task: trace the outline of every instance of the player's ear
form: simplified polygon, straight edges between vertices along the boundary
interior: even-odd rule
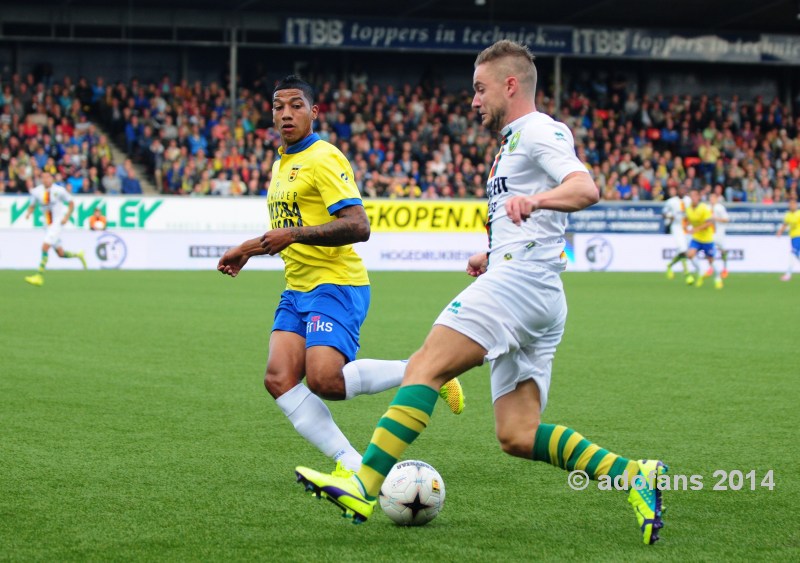
[[[509,97],[514,95],[518,89],[519,85],[517,78],[513,76],[510,76],[505,79],[505,83],[506,91]]]
[[[311,115],[313,120],[316,120],[317,117],[319,112],[319,106],[315,104],[311,106]]]

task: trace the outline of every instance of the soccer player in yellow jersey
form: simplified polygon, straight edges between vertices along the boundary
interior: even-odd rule
[[[694,282],[697,287],[702,287],[704,278],[696,260],[697,253],[702,250],[715,277],[715,288],[722,289],[723,285],[721,275],[714,262],[715,251],[714,240],[714,217],[711,207],[702,201],[699,190],[692,190],[690,194],[691,204],[686,210],[686,217],[688,224],[688,231],[692,236],[687,253],[687,257],[693,266],[696,278]]]
[[[791,253],[787,270],[783,276],[780,277],[781,281],[790,281],[792,276],[795,261],[800,262],[800,213],[796,199],[789,200],[789,209],[784,217],[784,221],[779,228],[777,232],[777,236],[782,236],[783,232],[788,229],[791,242]]]
[[[271,229],[262,236],[247,241],[227,251],[217,264],[220,272],[235,278],[251,256],[280,254],[284,261],[287,286],[276,309],[270,341],[265,380],[265,387],[299,433],[337,463],[337,471],[354,471],[360,469],[361,457],[334,422],[327,406],[319,397],[335,400],[379,392],[401,384],[406,365],[404,361],[354,360],[359,347],[360,330],[370,303],[369,275],[352,244],[369,239],[370,227],[350,163],[338,149],[315,134],[312,127],[318,111],[312,86],[292,74],[277,84],[273,96],[273,118],[283,143],[272,169],[272,179],[267,198]],[[460,393],[460,384],[441,389],[442,399],[463,403]]]

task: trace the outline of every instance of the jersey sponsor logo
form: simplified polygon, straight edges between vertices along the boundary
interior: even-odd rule
[[[564,134],[560,131],[556,131],[555,134],[555,138],[556,140],[565,141],[567,140]]]
[[[506,182],[508,177],[494,177],[487,181],[487,185],[486,192],[488,197],[492,197],[500,194],[508,192],[508,188]]]
[[[303,165],[295,165],[294,167],[293,165],[288,176],[288,180],[289,182],[293,182],[297,177],[302,166]]]
[[[329,321],[327,322],[321,320],[321,316],[318,315],[311,317],[311,321],[307,322],[306,333],[323,332],[333,332],[333,323]]]
[[[283,228],[299,226],[303,226],[303,221],[299,206],[297,202],[273,201],[268,204],[269,214],[272,228]]]
[[[509,153],[513,152],[517,147],[520,139],[521,133],[522,132],[518,131],[512,137],[509,144]]]

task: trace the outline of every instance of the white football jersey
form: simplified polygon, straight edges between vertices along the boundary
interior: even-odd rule
[[[38,204],[42,212],[45,224],[49,225],[63,220],[67,207],[73,198],[63,186],[53,183],[49,189],[45,189],[43,184],[38,185],[30,191],[30,196],[29,205],[34,204]]]
[[[723,219],[728,220],[729,216],[727,210],[724,205],[718,202],[712,206],[712,212],[714,219]],[[715,237],[724,237],[726,234],[726,223],[722,222],[715,222]]]
[[[683,231],[683,225],[686,215],[685,211],[691,204],[691,199],[687,196],[673,196],[666,201],[664,205],[663,214],[670,222],[670,227],[673,231],[680,227]]]
[[[588,173],[586,166],[576,157],[572,133],[567,126],[540,112],[532,112],[514,121],[502,129],[503,141],[490,171],[486,189],[489,200],[488,215],[489,246],[492,258],[517,251],[524,249],[533,249],[532,257],[538,260],[549,260],[559,257],[564,247],[564,235],[568,218],[568,213],[549,210],[537,210],[518,227],[507,216],[505,204],[513,196],[526,196],[548,191],[561,184],[566,176],[574,172]]]

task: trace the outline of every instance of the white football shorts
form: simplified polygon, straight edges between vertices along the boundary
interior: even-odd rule
[[[723,251],[727,248],[726,243],[726,236],[724,235],[720,235],[717,233],[715,233],[714,238],[714,243],[719,251]]]
[[[673,224],[670,229],[674,242],[674,247],[677,249],[678,253],[685,253],[688,249],[688,237],[683,228],[681,224]]]
[[[59,247],[61,244],[61,234],[63,227],[60,221],[55,221],[48,226],[46,232],[44,242],[52,247]]]
[[[472,339],[487,350],[486,359],[490,362],[492,402],[515,389],[518,383],[532,378],[539,387],[542,411],[546,406],[550,384],[553,357],[563,334],[567,313],[567,305],[558,267],[550,268],[547,263],[521,260],[509,260],[494,265],[454,299],[439,316],[434,324],[447,326]]]

